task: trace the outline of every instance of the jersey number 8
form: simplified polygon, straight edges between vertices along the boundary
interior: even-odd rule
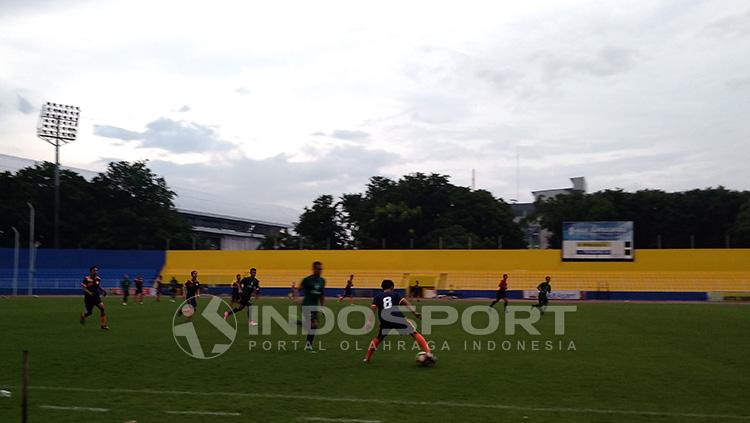
[[[386,309],[390,309],[392,306],[392,298],[390,297],[387,297],[383,298],[383,308]]]

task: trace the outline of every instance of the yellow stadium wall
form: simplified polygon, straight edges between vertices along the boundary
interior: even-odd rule
[[[510,274],[510,289],[532,289],[547,275],[551,275],[554,290],[667,291],[750,291],[750,249],[695,249],[663,250],[638,250],[634,262],[561,262],[559,250],[338,250],[180,251],[168,251],[163,275],[168,279],[174,276],[183,282],[193,269],[198,270],[202,283],[229,284],[236,273],[246,274],[250,267],[257,267],[259,278],[265,287],[288,287],[309,273],[311,262],[318,260],[324,263],[324,274],[330,287],[343,287],[349,274],[355,274],[355,287],[360,288],[377,288],[383,278],[404,281],[414,274],[441,281],[439,289],[494,289],[502,272]]]

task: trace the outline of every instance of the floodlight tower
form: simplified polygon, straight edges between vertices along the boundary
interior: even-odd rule
[[[73,141],[76,139],[80,112],[80,108],[75,106],[46,102],[42,108],[37,128],[37,136],[55,147],[54,192],[54,247],[59,249],[59,220],[60,198],[60,175],[59,152],[61,146]]]

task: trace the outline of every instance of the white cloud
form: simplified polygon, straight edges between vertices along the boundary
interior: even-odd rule
[[[718,184],[745,190],[750,171],[743,159],[750,156],[750,123],[746,120],[750,39],[747,2],[730,0],[720,2],[645,1],[437,2],[381,2],[368,7],[343,0],[324,4],[288,1],[257,3],[215,2],[69,1],[51,7],[32,7],[23,2],[6,2],[0,6],[0,152],[49,160],[50,151],[34,138],[35,108],[48,99],[82,106],[81,138],[63,149],[63,162],[79,167],[97,166],[102,158],[151,159],[173,184],[217,186],[227,200],[248,195],[299,209],[316,194],[341,192],[365,185],[367,177],[380,172],[390,176],[416,171],[437,171],[451,174],[457,183],[468,184],[472,168],[477,170],[479,186],[505,198],[515,197],[515,155],[520,153],[521,199],[529,199],[531,190],[565,185],[569,176],[587,175],[592,189],[654,187],[681,189]],[[216,168],[244,174],[250,167],[263,186],[235,183]],[[203,179],[189,177],[187,164]]]

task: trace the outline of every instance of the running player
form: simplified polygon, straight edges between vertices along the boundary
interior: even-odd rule
[[[496,298],[490,305],[490,307],[494,307],[495,304],[502,300],[504,303],[504,310],[506,314],[508,311],[507,309],[508,305],[507,294],[508,282],[507,284],[508,275],[503,273],[502,279],[498,286],[498,289],[496,294]]]
[[[354,275],[352,274],[349,278],[346,285],[343,295],[339,296],[338,301],[340,303],[343,299],[348,297],[350,305],[353,303],[353,295],[352,291],[353,285],[353,281]]]
[[[140,305],[144,304],[143,303],[143,288],[144,282],[142,277],[139,273],[134,280],[135,286],[135,294],[136,298]]]
[[[413,337],[426,355],[427,360],[424,364],[432,364],[436,361],[427,343],[423,336],[417,331],[413,323],[405,318],[403,314],[398,307],[402,305],[406,307],[413,313],[416,318],[421,318],[421,314],[404,298],[394,291],[394,284],[392,280],[383,280],[381,286],[383,291],[375,296],[371,305],[371,309],[378,315],[380,324],[378,334],[370,343],[368,350],[364,359],[364,363],[369,364],[372,356],[379,345],[388,334],[407,334]],[[370,328],[372,324],[372,315],[368,315],[366,328]]]
[[[102,294],[106,297],[106,293],[101,287],[101,279],[98,275],[98,266],[91,266],[89,270],[89,275],[85,277],[81,285],[84,292],[84,296],[85,312],[80,313],[80,324],[84,326],[86,317],[92,315],[93,308],[96,307],[99,309],[100,317],[100,326],[104,331],[109,329],[106,315],[103,303],[101,299]]]
[[[122,298],[122,305],[127,307],[127,303],[129,295],[129,290],[131,283],[131,282],[128,275],[124,274],[122,279],[120,283],[123,297]]]
[[[231,285],[231,296],[230,305],[234,306],[235,304],[239,303],[240,299],[240,283],[242,278],[241,274],[237,274],[235,280]]]
[[[536,307],[540,309],[540,310],[543,315],[549,302],[548,295],[551,291],[551,284],[550,286],[551,276],[546,276],[544,282],[540,283],[537,287],[538,291],[538,303],[531,306]]]
[[[256,277],[257,271],[255,268],[250,268],[250,276],[242,279],[239,283],[242,293],[239,301],[240,305],[234,308],[230,311],[224,313],[224,319],[226,320],[229,315],[237,313],[246,307],[248,307],[248,320],[250,325],[254,326],[258,323],[251,319],[251,309],[253,297],[257,298],[258,293],[260,289],[259,281]]]
[[[160,302],[161,292],[162,279],[162,275],[157,275],[157,276],[154,281],[152,287],[154,291],[154,294],[156,298],[156,302]]]
[[[312,269],[313,273],[302,280],[300,284],[300,289],[304,290],[304,297],[302,301],[303,319],[309,320],[310,326],[309,325],[310,332],[306,335],[305,351],[314,352],[313,347],[313,341],[318,324],[318,319],[319,307],[324,305],[325,280],[322,276],[323,267],[321,262],[315,261],[312,265]]]
[[[200,296],[200,290],[201,288],[200,283],[197,278],[198,276],[198,272],[194,270],[191,273],[191,279],[185,282],[183,292],[183,296],[188,304],[193,308],[193,315],[197,309],[197,300]],[[187,319],[192,321],[192,315]],[[181,308],[178,314],[182,315]]]

